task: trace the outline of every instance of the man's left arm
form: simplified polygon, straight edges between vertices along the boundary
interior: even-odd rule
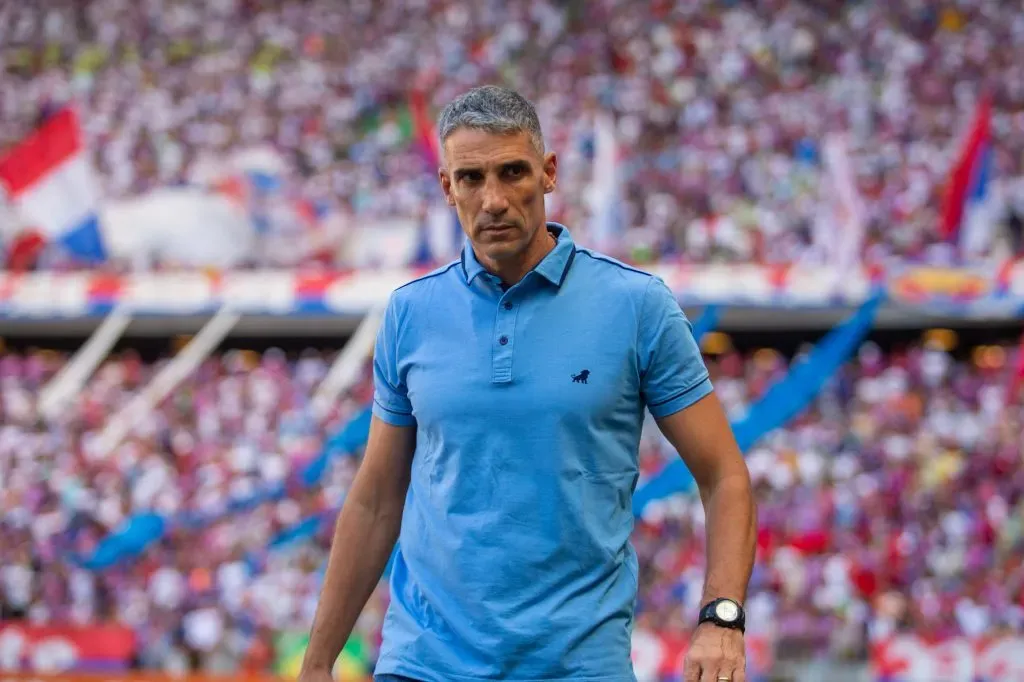
[[[723,409],[716,395],[712,393],[687,408],[658,420],[659,427],[684,460],[696,481],[706,516],[707,569],[701,605],[724,597],[743,605],[755,557],[757,521],[749,474]],[[710,623],[704,623],[694,632],[687,658],[686,682],[728,678],[734,682],[745,680],[743,640],[741,631],[720,628]]]
[[[743,604],[755,557],[757,521],[749,473],[723,408],[713,391],[707,370],[689,324],[670,291],[660,280],[653,280],[645,292],[638,343],[642,395],[662,432],[679,453],[696,481],[705,511],[707,544],[707,571],[701,605],[723,597]],[[705,623],[695,629],[687,658],[685,682],[728,680],[739,682],[745,681],[745,658],[742,632]]]
[[[706,514],[707,568],[702,604],[718,598],[727,598],[743,604],[754,561],[757,529],[756,512],[748,469],[737,445],[725,413],[716,395],[712,393],[685,409],[657,420],[660,429],[682,458],[695,479]]]

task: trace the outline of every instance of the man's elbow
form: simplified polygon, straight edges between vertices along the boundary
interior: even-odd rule
[[[747,466],[739,451],[715,458],[714,465],[708,468],[704,475],[697,480],[701,495],[706,500],[723,493],[728,499],[739,500],[748,500],[753,505],[753,493],[751,480]]]
[[[723,496],[733,501],[753,500],[753,492],[749,477],[744,473],[733,473],[717,478],[700,487],[702,496],[705,500]]]
[[[403,513],[407,489],[407,483],[393,481],[381,482],[368,477],[361,480],[357,478],[349,492],[344,505],[349,506],[362,518],[371,523],[377,524],[393,522],[399,522]]]

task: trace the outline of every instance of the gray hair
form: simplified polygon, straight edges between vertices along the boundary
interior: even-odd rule
[[[458,97],[445,107],[439,116],[437,130],[442,149],[447,138],[460,128],[467,128],[481,130],[495,134],[529,133],[535,147],[540,154],[544,154],[544,143],[540,123],[535,109],[529,101],[517,92],[500,86],[487,85],[474,88]]]

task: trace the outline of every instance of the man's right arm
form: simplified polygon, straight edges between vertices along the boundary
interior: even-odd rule
[[[397,426],[388,424],[374,415],[363,460],[337,521],[324,582],[300,676],[300,682],[326,682],[332,679],[331,671],[361,612],[378,582],[398,538],[405,499],[410,481],[412,459],[415,448],[415,426]]]

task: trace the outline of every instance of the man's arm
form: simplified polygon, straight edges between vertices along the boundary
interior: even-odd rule
[[[707,570],[701,605],[718,598],[728,598],[743,604],[755,557],[757,525],[756,512],[748,469],[736,442],[725,413],[716,395],[710,393],[687,408],[658,419],[659,427],[684,460],[696,480],[706,517]],[[693,634],[684,673],[685,682],[724,679],[741,682],[745,679],[745,655],[742,635],[739,631],[723,629],[706,622]]]
[[[702,604],[723,597],[742,603],[745,598],[755,556],[757,526],[756,511],[748,469],[736,442],[724,411],[716,395],[712,393],[687,408],[658,420],[660,429],[682,457],[695,479],[706,514],[707,568]]]
[[[651,277],[644,292],[638,329],[638,365],[643,399],[665,436],[680,454],[696,480],[706,514],[707,552],[707,573],[702,604],[720,597],[743,602],[752,570],[756,543],[756,516],[749,474],[723,409],[713,390],[709,375],[691,327],[674,296],[662,280]],[[685,682],[743,682],[745,678],[745,656],[742,632],[706,624],[697,628],[690,643],[685,666]]]
[[[324,582],[300,676],[302,682],[332,681],[331,671],[361,612],[378,582],[398,538],[405,499],[410,481],[412,459],[415,447],[415,426],[393,426],[373,416],[364,457],[337,521]]]

